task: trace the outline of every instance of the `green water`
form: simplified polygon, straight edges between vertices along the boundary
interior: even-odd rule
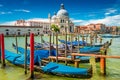
[[[100,75],[100,70],[99,63],[100,62],[96,63],[96,72],[94,72],[93,76],[91,78],[87,79],[74,78],[62,77],[51,75],[45,74],[39,73],[41,72],[36,72],[35,75],[37,75],[41,78],[35,79],[33,80],[120,80],[120,59],[107,59],[107,75],[105,76]],[[6,62],[6,66],[3,70],[3,68],[1,68],[1,62],[0,65],[0,80],[24,80],[28,79],[29,75],[29,70],[27,75],[24,74],[24,69],[22,68],[9,63],[10,62]],[[120,57],[120,51],[119,53],[120,49],[120,38],[114,38],[112,44],[109,48],[108,51],[108,55],[119,55]],[[11,51],[16,52],[12,47],[11,43],[15,43],[15,38],[13,37],[5,37],[5,47],[6,49]],[[18,37],[18,45],[22,47],[24,47],[24,43],[25,41],[24,37]],[[35,41],[38,42],[40,42],[41,38],[40,40],[40,37],[35,37]],[[86,66],[90,63],[82,63],[79,65]],[[103,39],[104,43],[106,41],[110,41],[110,39]],[[48,38],[50,37],[44,37],[44,39],[48,41],[49,40]],[[28,44],[29,42],[29,37],[28,39]]]

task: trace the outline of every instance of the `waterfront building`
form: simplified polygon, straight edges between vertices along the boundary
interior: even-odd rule
[[[76,26],[75,31],[75,32],[80,33],[95,33],[93,32],[98,33],[105,33],[106,29],[106,28],[105,24],[99,23],[95,24],[91,24],[84,26]]]
[[[3,33],[5,35],[16,35],[14,34],[19,35],[25,35],[25,34],[29,35],[30,33],[31,32],[32,32],[36,35],[42,34],[43,32],[43,27],[39,27],[29,26],[19,26],[15,27],[17,26],[12,26],[0,25],[0,33]]]

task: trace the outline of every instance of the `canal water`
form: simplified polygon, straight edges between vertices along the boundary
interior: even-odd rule
[[[106,60],[107,62],[107,75],[105,76],[100,75],[100,71],[99,62],[96,63],[96,67],[95,71],[96,70],[91,78],[87,79],[75,78],[61,77],[52,75],[44,74],[39,72],[35,72],[35,76],[36,74],[38,78],[33,80],[120,80],[120,59],[112,59],[110,58]],[[24,69],[20,67],[14,65],[6,61],[6,66],[5,68],[1,68],[1,62],[0,65],[0,80],[24,80],[28,79],[30,72],[29,74],[29,70],[27,75],[24,74]],[[108,55],[116,55],[120,56],[120,38],[114,38],[112,44],[109,48],[108,51]],[[12,47],[12,43],[15,43],[15,37],[5,37],[5,49],[15,52],[16,52]],[[22,47],[24,47],[25,42],[25,38],[23,37],[19,37],[17,38],[18,40],[18,45]],[[35,41],[37,42],[41,42],[40,36],[36,36],[38,37],[35,37]],[[104,42],[109,41],[110,41],[110,38],[103,38],[103,40]],[[49,41],[49,37],[45,36],[44,38],[43,36],[43,39]],[[87,65],[90,63],[81,63],[81,65]],[[28,39],[28,44],[29,42],[29,37]]]

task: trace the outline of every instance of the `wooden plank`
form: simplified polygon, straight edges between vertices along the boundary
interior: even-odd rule
[[[69,58],[63,57],[58,57],[58,60],[66,60],[71,61],[73,59]],[[51,59],[56,59],[56,57],[52,56],[47,57]]]
[[[83,54],[73,53],[70,55],[75,56],[87,56],[100,57],[109,58],[113,58],[120,59],[120,56],[115,55],[117,56],[115,56],[103,55],[90,54]]]

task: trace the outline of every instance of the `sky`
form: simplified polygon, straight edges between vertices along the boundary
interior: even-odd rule
[[[28,20],[47,21],[49,12],[53,17],[55,11],[57,13],[60,8],[60,4],[64,4],[66,10],[68,11],[70,19],[76,24],[74,25],[86,25],[92,23],[101,23],[105,24],[109,26],[120,26],[120,0],[0,0],[0,24],[3,25],[3,24],[8,25],[12,25],[17,20],[23,19],[27,21]]]

